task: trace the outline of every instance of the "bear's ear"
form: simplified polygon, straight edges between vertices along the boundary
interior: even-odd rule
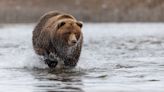
[[[76,23],[81,29],[83,25],[84,24],[80,21],[77,21]]]
[[[63,22],[60,22],[57,26],[58,29],[64,25],[65,25],[65,24],[64,20]]]

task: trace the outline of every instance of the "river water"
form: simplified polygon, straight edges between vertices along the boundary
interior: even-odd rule
[[[47,65],[40,61],[33,51],[31,41],[32,31],[34,27],[34,24],[1,24],[0,27],[0,92],[164,92],[164,24],[160,23],[146,23],[142,24],[138,23],[122,23],[118,24],[112,23],[85,23],[83,28],[84,38],[84,42],[81,56],[78,64],[76,68],[71,70],[54,70],[48,69]]]

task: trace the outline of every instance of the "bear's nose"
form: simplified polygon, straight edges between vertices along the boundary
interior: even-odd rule
[[[77,42],[77,40],[72,40],[71,42],[74,44],[78,43]]]

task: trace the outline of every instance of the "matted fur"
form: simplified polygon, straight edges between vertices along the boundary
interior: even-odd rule
[[[36,26],[33,32],[33,36],[32,39],[33,43],[33,47],[36,53],[37,54],[45,57],[51,53],[53,53],[58,60],[62,60],[64,62],[64,66],[76,66],[77,62],[78,62],[81,51],[83,40],[83,36],[81,31],[79,31],[80,36],[78,40],[76,45],[72,46],[68,46],[64,41],[64,40],[58,37],[55,32],[58,31],[58,24],[62,22],[62,21],[69,22],[77,22],[77,21],[72,15],[64,13],[53,11],[51,12],[49,12],[42,16],[40,20]],[[67,25],[69,28],[69,25],[72,26],[71,29],[74,25],[75,26],[74,28],[76,31],[76,27],[78,31],[79,29],[76,24],[71,24]],[[60,62],[62,61],[57,61]]]

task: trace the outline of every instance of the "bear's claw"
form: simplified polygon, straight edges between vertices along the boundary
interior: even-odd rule
[[[48,60],[50,59],[45,59],[44,62],[45,60],[45,64],[46,64],[51,68],[55,68],[58,63],[59,62]]]

